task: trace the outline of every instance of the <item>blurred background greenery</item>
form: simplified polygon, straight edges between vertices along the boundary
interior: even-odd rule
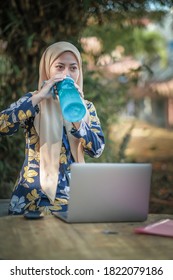
[[[77,1],[73,0],[62,1],[50,0],[39,0],[35,1],[29,0],[7,0],[1,3],[0,12],[1,23],[0,30],[0,112],[27,92],[37,89],[39,60],[46,47],[55,42],[64,40],[75,44],[81,52],[83,60],[85,98],[94,102],[106,139],[106,147],[102,156],[93,162],[152,162],[154,167],[152,180],[153,188],[153,199],[150,206],[152,212],[173,212],[173,185],[171,171],[165,163],[169,161],[172,165],[170,153],[160,160],[159,149],[155,143],[149,148],[145,147],[142,155],[128,153],[130,144],[135,127],[141,128],[145,132],[147,127],[152,132],[154,128],[162,127],[164,134],[172,130],[172,122],[163,126],[162,123],[153,123],[153,119],[149,119],[150,126],[147,126],[146,118],[141,121],[141,116],[138,112],[142,103],[138,101],[138,94],[134,89],[140,90],[141,83],[143,85],[141,92],[145,94],[146,85],[154,76],[152,65],[158,61],[161,69],[167,69],[169,62],[167,47],[168,41],[158,29],[165,23],[165,17],[172,17],[172,10],[173,0],[158,1],[142,0],[138,1],[84,0]],[[12,136],[0,137],[0,198],[9,198],[15,181],[22,165],[24,156],[24,144],[23,130]],[[146,157],[147,149],[159,152],[155,155]],[[142,141],[146,141],[147,138],[140,138],[139,147]],[[132,112],[127,108],[132,103]],[[85,161],[93,161],[89,157]],[[134,141],[133,148],[138,143]],[[133,108],[135,102],[135,113]],[[149,90],[150,95],[154,94]]]

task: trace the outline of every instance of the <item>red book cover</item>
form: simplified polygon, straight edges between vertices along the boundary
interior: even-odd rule
[[[160,235],[161,236],[173,237],[173,220],[171,219],[164,219],[148,225],[147,226],[135,228],[135,233],[144,234]]]

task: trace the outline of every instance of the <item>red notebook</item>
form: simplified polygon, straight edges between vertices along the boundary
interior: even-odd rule
[[[161,236],[173,237],[173,220],[171,219],[164,219],[148,225],[147,226],[135,228],[135,233],[144,234],[160,235]]]

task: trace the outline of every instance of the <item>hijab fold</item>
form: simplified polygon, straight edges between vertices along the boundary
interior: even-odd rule
[[[84,153],[83,148],[80,141],[71,134],[72,124],[64,120],[62,116],[59,100],[59,98],[55,99],[51,98],[42,100],[39,104],[39,112],[36,116],[34,121],[34,125],[39,136],[40,142],[40,184],[43,191],[47,196],[52,203],[56,197],[56,193],[58,182],[59,169],[60,155],[62,143],[63,125],[65,125],[70,146],[71,151],[74,158],[75,162],[84,162]],[[44,81],[50,79],[49,71],[52,64],[63,52],[68,51],[72,52],[75,56],[78,62],[79,66],[79,77],[77,83],[79,87],[83,90],[83,84],[82,63],[80,54],[76,47],[70,43],[66,42],[59,42],[55,43],[46,49],[41,58],[39,69],[39,76],[38,91],[40,90],[42,85]],[[83,120],[87,122],[89,124],[89,115],[88,110]]]

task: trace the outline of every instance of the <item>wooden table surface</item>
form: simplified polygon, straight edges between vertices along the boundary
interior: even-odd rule
[[[134,228],[144,225],[166,218],[173,218],[173,215],[163,215],[150,214],[145,222],[141,223],[102,223],[68,224],[60,220],[53,216],[47,216],[39,220],[28,220],[20,216],[8,216],[0,218],[0,259],[11,260],[44,259],[51,260],[56,259],[65,260],[111,260],[116,259],[120,260],[124,259],[128,260],[133,259],[149,259],[153,260],[164,259],[168,260],[173,259],[173,239],[168,237],[164,237],[149,235],[134,234]]]

